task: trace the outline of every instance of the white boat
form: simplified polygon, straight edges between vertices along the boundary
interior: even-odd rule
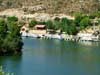
[[[80,33],[76,36],[78,36],[80,41],[99,41],[99,36],[95,36],[95,35],[88,33]]]
[[[51,38],[56,39],[61,39],[61,36],[57,34],[51,36],[53,37]]]

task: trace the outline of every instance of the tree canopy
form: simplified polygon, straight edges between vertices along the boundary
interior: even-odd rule
[[[11,54],[20,53],[22,48],[23,43],[22,40],[20,32],[20,28],[21,28],[18,22],[18,21],[17,17],[8,17],[7,20],[0,19],[0,55],[4,55],[7,54],[5,55]]]

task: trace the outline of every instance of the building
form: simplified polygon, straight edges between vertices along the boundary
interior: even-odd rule
[[[45,30],[46,28],[46,26],[44,25],[36,25],[34,28],[34,29],[39,30]]]

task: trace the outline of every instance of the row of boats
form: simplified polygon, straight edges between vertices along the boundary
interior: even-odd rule
[[[100,39],[99,35],[96,36],[92,34],[86,33],[80,33],[75,36],[71,35],[63,34],[43,34],[45,35],[41,34],[36,34],[23,32],[22,35],[22,37],[29,37],[38,38],[49,39],[53,39],[66,40],[80,41],[99,41],[100,40],[99,37]]]

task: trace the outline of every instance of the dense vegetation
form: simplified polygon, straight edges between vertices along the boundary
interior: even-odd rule
[[[21,26],[20,26],[18,22],[18,18],[17,18],[13,16],[14,17],[9,17],[6,19],[0,19],[0,55],[6,55],[18,53],[21,53],[22,45],[23,45],[21,36],[20,31]]]
[[[87,15],[80,13],[75,14],[75,19],[74,20],[70,20],[66,18],[59,18],[57,17],[53,20],[49,20],[45,22],[41,22],[43,23],[42,24],[46,25],[47,30],[48,29],[51,29],[55,31],[60,30],[61,34],[63,32],[65,32],[70,35],[76,35],[79,31],[83,30],[88,27],[91,26],[93,26],[93,20],[96,18],[98,18],[98,22],[100,23],[99,17],[100,19],[100,14],[98,10],[98,12],[93,14]],[[41,24],[42,23],[37,21],[36,20],[32,20],[29,25],[30,28],[34,27],[36,24]]]

